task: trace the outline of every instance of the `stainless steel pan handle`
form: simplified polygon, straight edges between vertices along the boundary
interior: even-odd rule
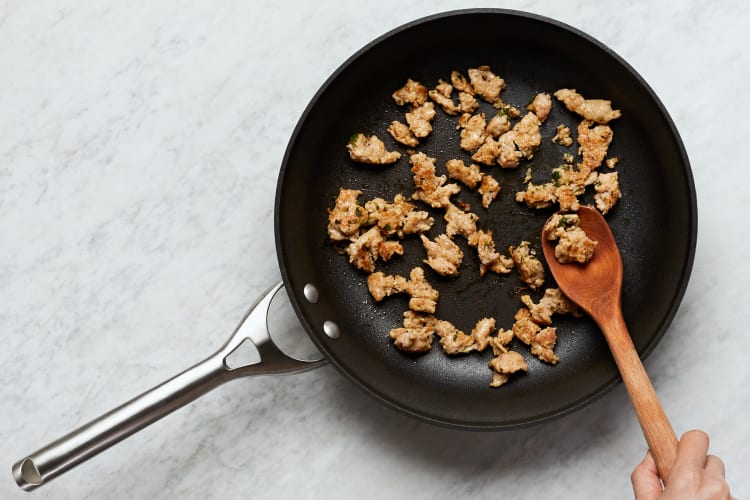
[[[271,288],[251,307],[227,342],[214,354],[172,378],[18,461],[12,468],[14,478],[18,486],[27,491],[32,491],[166,415],[198,398],[220,385],[236,378],[250,375],[296,373],[316,368],[325,362],[321,359],[310,361],[297,360],[284,354],[274,343],[268,331],[268,312],[274,297],[284,284],[280,283]],[[237,354],[243,349],[245,342],[253,342],[260,356],[260,362],[248,362]]]

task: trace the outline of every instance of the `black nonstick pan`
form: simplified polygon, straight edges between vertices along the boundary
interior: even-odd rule
[[[668,327],[686,288],[693,260],[697,226],[696,199],[689,163],[679,137],[663,105],[639,75],[611,50],[578,30],[538,16],[498,10],[475,10],[447,13],[423,19],[394,30],[353,55],[323,86],[303,115],[290,142],[279,178],[275,210],[277,249],[283,276],[299,317],[323,354],[343,373],[374,396],[396,408],[429,421],[464,428],[499,429],[527,424],[563,414],[590,402],[620,380],[605,342],[592,321],[558,319],[558,366],[547,366],[528,355],[529,372],[496,391],[489,388],[488,354],[447,358],[438,347],[422,357],[405,354],[392,347],[387,331],[400,325],[407,298],[391,297],[378,304],[369,296],[365,275],[325,244],[327,212],[341,186],[363,190],[362,200],[413,193],[408,153],[385,132],[392,120],[403,120],[404,111],[390,97],[409,77],[433,88],[440,78],[449,81],[450,72],[488,64],[507,81],[502,100],[522,109],[535,93],[573,87],[586,96],[611,99],[623,117],[610,123],[615,133],[609,155],[621,158],[617,168],[623,197],[607,217],[620,247],[624,262],[623,310],[639,354],[648,355]],[[576,146],[567,149],[550,142],[557,124],[566,123],[574,132],[579,119],[557,102],[542,129],[543,145],[531,161],[514,170],[483,169],[498,178],[503,190],[487,211],[481,207],[477,193],[464,188],[456,198],[469,203],[480,218],[478,226],[492,229],[499,249],[527,240],[538,250],[541,226],[551,212],[526,208],[514,200],[529,166],[537,183],[550,179],[550,170],[561,164],[563,151],[576,153]],[[495,317],[499,326],[510,328],[524,286],[516,275],[478,277],[476,253],[459,238],[465,257],[459,279],[442,278],[425,266],[427,279],[441,292],[436,314],[466,332],[483,316]],[[471,159],[460,148],[454,119],[438,109],[433,132],[417,149],[437,159],[438,174],[445,174],[444,163],[451,158]],[[394,166],[374,167],[351,162],[344,146],[355,132],[379,135],[390,149],[404,154]],[[405,275],[426,256],[417,237],[404,242],[405,254],[377,267],[385,272]],[[308,283],[319,289],[321,300],[312,305],[301,293]],[[437,223],[429,233],[432,238],[444,230],[441,209],[431,211]],[[328,338],[321,325],[332,320],[341,332],[338,339]],[[491,117],[492,107],[481,108]],[[554,285],[549,272],[546,286]]]
[[[438,14],[397,28],[357,52],[330,77],[308,105],[292,136],[280,170],[275,205],[276,246],[284,285],[298,319],[323,356],[354,383],[393,408],[432,423],[465,429],[500,430],[541,422],[585,406],[620,381],[605,340],[591,320],[566,317],[556,318],[558,366],[543,365],[522,345],[512,345],[528,360],[529,370],[498,389],[490,388],[489,352],[447,357],[438,346],[425,355],[408,355],[394,348],[387,331],[400,325],[408,298],[395,295],[377,304],[368,293],[366,274],[356,269],[327,241],[327,213],[341,187],[361,189],[363,201],[377,197],[391,199],[399,192],[409,197],[414,190],[406,149],[392,141],[385,128],[395,119],[403,121],[404,112],[390,97],[409,77],[432,87],[455,71],[487,64],[507,81],[502,100],[522,109],[534,94],[571,86],[586,96],[611,99],[623,116],[611,123],[615,135],[609,154],[621,159],[617,166],[623,197],[607,217],[621,251],[624,265],[623,312],[639,354],[647,356],[665,332],[681,301],[692,268],[697,232],[696,196],[688,160],[677,132],[661,102],[640,76],[616,54],[584,33],[546,18],[512,11],[481,9]],[[316,367],[321,361],[302,363],[282,354],[269,338],[265,315],[279,284],[260,300],[221,349],[186,371],[16,463],[12,471],[19,486],[30,491],[226,381],[245,375],[291,372]],[[530,167],[534,182],[544,182],[569,150],[548,140],[560,122],[575,130],[579,119],[556,102],[542,128],[543,145],[533,158],[516,169],[484,168],[499,180],[503,190],[488,210],[481,207],[478,194],[465,188],[454,198],[470,205],[480,218],[478,226],[492,230],[500,252],[527,239],[539,252],[541,227],[553,209],[533,210],[514,201]],[[440,292],[436,315],[467,332],[482,317],[494,317],[499,327],[510,328],[524,292],[538,299],[543,291],[529,292],[516,274],[479,276],[477,254],[458,238],[465,255],[459,278],[443,278],[424,265],[427,278]],[[433,133],[416,149],[436,158],[440,175],[448,158],[470,159],[459,147],[455,119],[438,110]],[[345,146],[354,133],[376,134],[404,156],[393,166],[367,166],[350,161]],[[404,255],[378,265],[378,270],[405,275],[426,257],[418,237],[404,239]],[[445,231],[441,210],[424,207],[437,221],[428,234],[431,238]],[[256,346],[262,363],[246,360],[241,352],[250,342]],[[485,102],[482,109],[489,116],[494,110]],[[548,272],[545,287],[555,286]],[[591,204],[590,194],[581,200]]]

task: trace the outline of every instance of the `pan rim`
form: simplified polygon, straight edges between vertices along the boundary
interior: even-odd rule
[[[330,363],[347,378],[386,406],[426,422],[450,428],[469,430],[508,430],[530,426],[572,413],[594,402],[606,394],[623,381],[618,374],[603,383],[599,389],[560,408],[529,418],[505,420],[494,422],[474,422],[445,418],[416,411],[402,403],[395,401],[370,385],[367,381],[340,364],[320,339],[305,315],[296,293],[290,289],[291,278],[284,254],[284,243],[279,229],[283,187],[292,151],[306,120],[316,107],[318,101],[328,88],[351,64],[380,43],[402,32],[423,24],[451,17],[482,14],[518,17],[537,21],[566,31],[582,39],[605,53],[631,75],[656,106],[656,110],[668,127],[676,152],[683,167],[681,172],[687,187],[689,234],[684,241],[687,246],[679,281],[660,324],[655,325],[655,333],[648,342],[639,352],[641,359],[645,359],[651,354],[670,326],[679,308],[687,288],[692,271],[696,249],[698,225],[697,198],[693,175],[685,147],[673,121],[661,100],[638,72],[625,60],[605,44],[584,32],[563,22],[533,13],[510,9],[484,8],[472,8],[446,11],[426,16],[401,25],[379,36],[358,50],[341,64],[325,81],[313,96],[300,117],[292,133],[283,157],[278,178],[274,207],[274,235],[279,266],[293,309],[308,335]]]

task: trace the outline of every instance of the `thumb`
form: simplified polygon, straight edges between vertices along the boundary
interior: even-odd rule
[[[655,463],[649,450],[643,460],[633,471],[631,475],[631,480],[636,500],[656,500],[663,492],[662,486]]]

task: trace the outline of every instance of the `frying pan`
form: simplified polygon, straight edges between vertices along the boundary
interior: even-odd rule
[[[528,361],[529,371],[499,389],[490,389],[489,352],[449,357],[438,348],[418,357],[394,349],[387,332],[401,324],[408,298],[395,296],[376,304],[368,292],[365,273],[355,269],[326,239],[327,212],[341,187],[363,190],[362,199],[392,198],[399,192],[408,197],[413,190],[407,152],[384,132],[392,120],[403,120],[404,111],[389,96],[410,77],[431,87],[457,70],[488,64],[507,81],[502,100],[521,108],[538,92],[573,87],[586,96],[611,99],[623,117],[611,123],[614,134],[609,156],[616,156],[623,197],[607,217],[621,250],[624,268],[622,308],[640,356],[646,356],[664,334],[681,301],[692,268],[697,234],[696,195],[689,163],[677,131],[659,99],[632,67],[601,43],[576,29],[539,16],[507,10],[479,9],[438,14],[401,26],[367,45],[338,68],[315,95],[296,126],[283,159],[275,199],[275,238],[283,284],[299,321],[324,358],[348,378],[383,403],[422,420],[456,428],[498,430],[533,424],[573,411],[593,401],[621,381],[605,342],[592,320],[564,317],[557,319],[559,365],[551,366],[539,362],[521,345],[513,345]],[[244,375],[300,371],[318,366],[324,360],[300,361],[283,354],[268,336],[266,315],[280,284],[264,295],[221,349],[192,368],[16,463],[12,471],[20,487],[31,490],[224,382]],[[560,122],[575,130],[579,119],[556,102],[542,129],[543,144],[532,160],[515,169],[484,168],[499,180],[503,191],[487,210],[481,207],[477,194],[464,188],[455,198],[470,205],[479,216],[479,227],[492,230],[499,250],[526,240],[539,250],[540,227],[553,210],[533,210],[514,201],[514,192],[521,190],[528,167],[535,183],[545,182],[568,150],[549,141]],[[516,274],[479,276],[477,255],[459,238],[465,256],[459,278],[444,278],[426,268],[427,279],[441,292],[435,315],[468,332],[481,317],[494,317],[500,327],[509,328],[526,290]],[[435,158],[440,175],[448,158],[471,159],[459,148],[455,120],[438,109],[433,132],[417,149]],[[377,167],[352,163],[344,146],[356,132],[379,135],[390,150],[402,151],[402,158],[392,166]],[[418,238],[403,239],[405,254],[377,267],[388,274],[406,274],[425,257]],[[445,231],[441,210],[421,206],[435,218],[431,238]],[[248,343],[256,344],[262,362],[247,362],[239,354]],[[484,102],[481,109],[489,116],[494,110]],[[549,272],[545,287],[555,286]],[[581,201],[592,203],[589,193]]]

